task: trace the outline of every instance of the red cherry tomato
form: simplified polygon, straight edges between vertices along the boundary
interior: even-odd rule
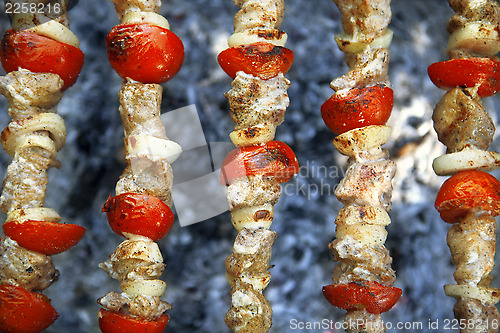
[[[163,333],[168,325],[169,317],[167,314],[162,314],[157,320],[153,321],[143,319],[125,315],[117,312],[108,311],[104,309],[100,309],[98,314],[99,320],[99,327],[103,333]]]
[[[50,301],[46,296],[34,292],[30,292],[20,287],[7,284],[0,284],[0,332],[7,333],[39,333],[54,323],[58,316],[56,310],[51,306]]]
[[[448,89],[456,87],[474,87],[479,84],[478,95],[481,97],[487,97],[496,94],[500,89],[500,62],[487,58],[463,58],[459,59],[453,59],[446,61],[434,63],[428,67],[428,74],[432,82],[438,87],[442,89]]]
[[[327,126],[334,134],[338,135],[353,129],[373,125],[382,125],[386,123],[390,116],[393,106],[393,90],[383,85],[361,88],[353,88],[345,95],[336,93],[329,98],[321,107],[322,118]]]
[[[250,45],[243,45],[229,48],[221,52],[218,56],[218,61],[221,67],[230,77],[234,79],[238,71],[242,71],[265,80],[276,76],[280,73],[284,74],[289,70],[292,65],[294,58],[293,52],[289,49],[264,42],[258,42]]]
[[[439,212],[443,220],[450,223],[458,222],[465,217],[470,210],[487,211],[493,216],[500,215],[500,182],[493,176],[486,172],[475,170],[460,171],[445,181],[438,192],[435,203],[435,207]]]
[[[387,311],[394,306],[402,295],[402,290],[398,288],[385,286],[373,281],[363,281],[361,282],[354,282],[347,284],[328,285],[323,287],[323,293],[325,298],[334,306],[347,310],[353,310],[365,308],[368,313],[379,314]]]
[[[0,59],[4,70],[8,73],[22,68],[37,73],[44,73],[49,72],[59,75],[64,82],[63,90],[73,85],[76,81],[82,68],[84,61],[84,55],[82,51],[76,47],[33,33],[26,31],[20,31],[8,30],[4,35],[0,43]]]
[[[121,24],[114,27],[107,36],[106,41],[108,58],[111,65],[120,76],[125,79],[127,78],[143,83],[164,83],[173,77],[181,68],[184,58],[184,47],[182,42],[174,33],[167,29],[149,24],[146,23],[142,24]]]
[[[109,197],[101,210],[107,214],[108,222],[112,230],[119,235],[123,236],[123,232],[130,233],[147,237],[155,241],[157,241],[164,237],[170,230],[174,221],[174,215],[169,207],[160,200],[153,196],[137,193],[125,193],[113,197]]]
[[[265,145],[255,146],[251,146],[236,148],[228,154],[223,162],[221,170],[221,184],[230,185],[233,181],[251,175],[263,175],[269,177],[273,177],[279,182],[285,182],[292,178],[299,171],[299,166],[296,157],[291,148],[282,142],[278,141],[269,141]]]
[[[61,253],[76,245],[80,241],[84,234],[86,229],[80,226],[73,224],[66,224],[53,222],[35,221],[30,220],[22,222],[13,221],[3,224],[3,228],[5,235],[16,241],[19,245],[27,249],[49,255],[53,255]]]

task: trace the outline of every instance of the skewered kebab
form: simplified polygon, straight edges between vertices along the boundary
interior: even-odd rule
[[[462,324],[460,332],[497,332],[500,315],[495,305],[500,299],[500,290],[490,286],[491,277],[490,273],[494,265],[496,223],[494,216],[500,214],[499,180],[486,172],[497,168],[500,162],[500,155],[496,152],[487,151],[495,131],[494,123],[482,104],[481,98],[493,95],[500,90],[498,67],[500,63],[496,55],[500,50],[500,37],[498,31],[500,20],[500,5],[495,1],[450,0],[449,4],[455,13],[448,22],[447,29],[450,34],[447,50],[450,60],[432,64],[427,70],[431,79],[439,88],[448,90],[436,106],[433,115],[434,127],[440,140],[447,148],[446,154],[435,159],[433,163],[434,172],[439,175],[453,175],[444,182],[437,195],[435,205],[444,221],[453,224],[448,233],[447,241],[453,260],[457,267],[454,277],[457,284],[444,286],[446,295],[457,299],[454,309],[455,318]]]
[[[84,54],[80,51],[77,37],[70,31],[65,1],[46,1],[33,13],[11,14],[13,28],[5,33],[0,43],[0,59],[3,67],[8,74],[0,79],[0,93],[8,99],[8,111],[13,120],[1,134],[1,141],[5,151],[14,158],[7,170],[0,199],[0,207],[7,216],[3,229],[5,236],[0,238],[0,332],[40,332],[51,325],[59,317],[48,298],[40,293],[58,279],[59,273],[53,264],[51,256],[65,251],[77,244],[86,230],[78,225],[61,223],[61,217],[54,209],[43,207],[48,181],[47,168],[59,165],[56,152],[64,145],[66,133],[63,119],[56,114],[57,105],[63,95],[63,91],[75,83],[83,64]],[[12,0],[5,2],[5,8],[22,2]]]
[[[231,213],[231,221],[238,232],[231,255],[226,260],[226,276],[231,288],[231,306],[225,317],[226,324],[233,332],[268,332],[272,324],[272,308],[262,291],[269,285],[271,275],[269,271],[272,246],[277,236],[276,232],[269,230],[274,216],[274,207],[281,194],[280,182],[288,181],[298,170],[298,163],[292,150],[284,142],[274,141],[276,127],[283,122],[285,110],[290,102],[286,91],[290,83],[284,76],[293,63],[293,52],[285,48],[286,34],[279,29],[284,13],[284,0],[269,0],[263,1],[251,0],[241,1],[233,0],[240,8],[234,18],[234,33],[228,40],[229,48],[219,54],[218,61],[224,71],[233,79],[232,89],[224,95],[229,100],[231,116],[236,125],[229,137],[237,148],[224,159],[221,175],[221,182],[227,186],[227,195]]]
[[[385,228],[391,222],[388,213],[391,207],[392,180],[395,173],[395,163],[389,160],[387,150],[380,147],[389,140],[391,129],[384,124],[389,119],[393,105],[393,94],[388,77],[389,47],[393,32],[387,28],[391,18],[390,0],[352,1],[334,0],[341,13],[343,32],[337,35],[335,39],[340,49],[345,53],[346,61],[350,69],[347,74],[333,80],[329,86],[336,92],[321,106],[322,117],[328,127],[337,136],[332,142],[339,152],[349,157],[349,168],[335,191],[336,196],[345,205],[338,214],[336,220],[335,240],[328,245],[337,264],[332,275],[333,284],[323,287],[324,296],[332,305],[347,310],[344,320],[348,332],[386,332],[380,315],[395,305],[403,291],[391,286],[395,280],[395,273],[391,266],[392,258],[384,245],[387,235]]]
[[[112,29],[106,39],[109,62],[118,74],[125,80],[119,94],[121,115],[124,128],[127,166],[116,185],[116,195],[108,199],[103,208],[113,231],[126,238],[110,256],[108,260],[98,266],[120,282],[121,293],[111,292],[97,300],[102,307],[99,312],[99,326],[102,332],[145,331],[163,333],[170,317],[165,313],[172,306],[160,299],[166,288],[166,283],[158,279],[164,270],[165,266],[159,247],[155,242],[164,237],[172,227],[174,219],[171,193],[173,176],[171,164],[181,153],[180,146],[166,138],[165,129],[160,121],[162,88],[160,84],[170,79],[180,70],[184,57],[183,43],[169,28],[168,20],[158,14],[161,5],[160,1],[136,0],[113,0],[121,23]]]

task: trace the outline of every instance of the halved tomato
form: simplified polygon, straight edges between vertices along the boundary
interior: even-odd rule
[[[59,75],[64,82],[63,90],[73,85],[76,81],[82,68],[84,61],[84,54],[79,48],[33,33],[26,31],[20,31],[8,30],[4,35],[0,43],[0,58],[3,68],[7,73],[18,70],[20,68],[26,69],[32,72],[41,73],[53,73]]]
[[[441,217],[446,222],[453,223],[458,222],[466,216],[471,210],[484,211],[489,212],[492,216],[496,216],[500,214],[500,182],[495,177],[484,171],[472,170],[465,170],[457,173],[445,181],[442,185],[436,197],[435,206]]]
[[[218,56],[218,61],[221,67],[230,77],[234,79],[238,71],[242,71],[265,80],[276,76],[280,73],[285,74],[289,70],[292,65],[294,58],[293,52],[289,49],[264,42],[258,42],[247,45],[242,45],[229,48],[221,52]]]
[[[107,36],[106,41],[108,58],[111,65],[120,76],[124,79],[128,78],[143,83],[154,83],[158,84],[166,82],[174,76],[181,68],[184,58],[184,47],[182,41],[172,32],[165,28],[146,23],[140,24],[121,24],[114,27]]]
[[[123,232],[144,236],[156,241],[164,237],[170,230],[173,225],[174,219],[174,214],[168,206],[156,197],[150,195],[137,193],[124,193],[113,197],[109,197],[101,210],[107,214],[108,222],[112,230],[119,235],[123,236]]]
[[[130,316],[124,314],[103,309],[100,309],[98,313],[99,321],[99,327],[103,333],[163,333],[168,325],[169,317],[167,314],[162,314],[156,321],[152,321]]]
[[[29,220],[27,221],[11,221],[3,224],[3,228],[5,235],[16,241],[19,245],[27,249],[49,255],[53,255],[61,253],[76,245],[82,238],[86,229],[78,225],[52,222],[38,221]]]
[[[51,304],[49,299],[44,295],[37,293],[28,291],[20,287],[8,284],[0,284],[0,332],[7,333],[39,333],[54,323],[58,316],[58,314]]]

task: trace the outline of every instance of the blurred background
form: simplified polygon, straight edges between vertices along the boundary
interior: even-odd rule
[[[302,1],[287,0],[285,18],[281,27],[288,35],[287,47],[295,52],[295,62],[287,76],[292,85],[288,91],[290,102],[284,122],[277,130],[276,139],[285,142],[294,150],[301,166],[300,173],[283,187],[283,194],[275,208],[275,218],[272,229],[279,233],[273,248],[272,280],[265,292],[274,309],[272,332],[343,332],[334,328],[342,319],[344,311],[333,308],[322,296],[321,287],[330,283],[334,264],[327,246],[334,239],[335,217],[341,206],[333,192],[347,167],[347,158],[337,153],[331,143],[333,136],[321,119],[320,106],[333,93],[329,86],[330,80],[347,72],[343,54],[334,43],[334,35],[341,31],[339,11],[331,0]],[[431,63],[447,59],[445,51],[447,41],[446,22],[453,13],[446,0],[393,0],[391,28],[394,32],[389,75],[394,89],[395,105],[389,124],[393,128],[391,141],[386,145],[398,169],[394,182],[392,220],[386,245],[390,250],[397,275],[396,286],[403,290],[403,296],[397,305],[382,318],[393,327],[387,332],[438,332],[444,330],[444,322],[452,320],[454,300],[445,296],[442,285],[453,282],[454,269],[446,242],[447,224],[441,221],[433,206],[435,195],[445,177],[436,177],[431,167],[432,160],[444,152],[444,146],[438,142],[431,121],[433,107],[444,93],[431,83],[427,75],[427,68]],[[80,39],[81,47],[86,56],[84,67],[76,84],[66,91],[57,111],[66,121],[67,141],[58,156],[62,168],[49,170],[50,181],[45,205],[56,209],[66,222],[76,223],[88,229],[84,238],[74,249],[53,257],[61,276],[45,293],[61,316],[46,332],[98,333],[96,299],[111,291],[119,291],[118,283],[96,267],[123,240],[110,230],[101,208],[124,168],[123,131],[118,110],[118,94],[122,81],[109,65],[104,42],[107,32],[119,22],[111,1],[81,0],[69,12],[71,28]],[[164,0],[160,11],[170,22],[171,28],[183,41],[186,53],[184,65],[179,74],[163,86],[163,112],[167,113],[188,106],[196,110],[206,142],[230,142],[228,136],[233,127],[224,93],[230,89],[231,80],[220,68],[216,60],[217,54],[227,47],[227,38],[233,33],[233,18],[238,9],[231,0]],[[236,232],[230,222],[230,214],[226,212],[202,222],[183,227],[177,221],[168,236],[159,242],[167,267],[163,277],[168,284],[164,299],[173,305],[168,331],[179,333],[229,332],[223,320],[230,303],[229,289],[225,277],[224,260],[231,252]],[[0,97],[0,126],[6,127],[10,120],[5,99]],[[496,122],[498,96],[482,100]],[[2,150],[0,154],[0,174],[2,180],[11,158]],[[197,170],[204,162],[186,157],[182,168]],[[11,26],[4,12],[0,16],[0,30],[3,34]],[[190,203],[195,211],[203,207],[203,197]],[[495,268],[493,286],[500,287],[498,268]],[[500,144],[496,136],[490,150],[498,150]],[[316,323],[329,324],[315,329],[305,328]],[[429,322],[437,322],[440,329],[429,328]],[[175,162],[174,175],[181,169]]]

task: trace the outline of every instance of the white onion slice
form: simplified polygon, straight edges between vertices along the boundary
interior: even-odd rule
[[[64,25],[43,15],[36,15],[36,19],[34,19],[34,14],[25,13],[14,14],[12,21],[12,29],[17,30],[24,30],[53,39],[60,42],[79,48],[80,43],[76,35],[68,28]],[[37,22],[38,21],[41,23],[35,26],[33,22]]]
[[[353,156],[362,151],[381,146],[387,142],[390,138],[391,131],[391,127],[383,125],[371,125],[365,127],[354,129],[337,136],[333,141],[335,148],[341,153],[348,156]]]
[[[356,40],[353,35],[349,35],[343,32],[336,35],[335,40],[340,50],[346,53],[360,53],[368,47],[372,49],[381,48],[389,48],[392,41],[393,35],[393,31],[390,29],[386,29],[385,33],[381,36],[368,43],[361,41]]]
[[[231,211],[231,220],[233,225],[238,232],[244,228],[251,229],[256,229],[260,228],[269,229],[272,223],[274,215],[274,206],[269,203],[265,203],[264,205],[248,207],[236,208]],[[257,213],[257,212],[261,211],[266,212],[264,218],[258,218]]]
[[[461,151],[440,156],[433,161],[433,168],[436,174],[442,176],[447,175],[451,175],[460,171],[469,170],[474,170],[491,171],[500,167],[500,153],[475,149],[465,149]]]
[[[170,29],[169,23],[167,19],[161,15],[153,12],[131,11],[124,15],[121,20],[121,24],[136,24],[147,23],[161,27],[166,29]]]
[[[482,303],[489,305],[493,305],[500,301],[500,289],[492,287],[473,286],[467,285],[444,285],[445,295],[456,298],[466,297],[478,300]]]

